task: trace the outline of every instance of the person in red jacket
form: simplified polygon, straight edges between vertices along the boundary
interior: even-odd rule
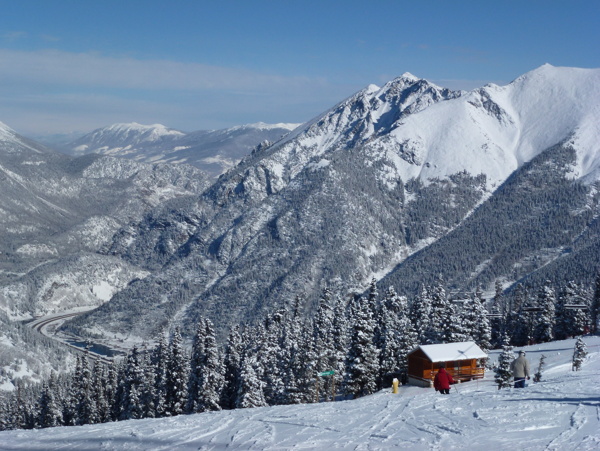
[[[439,370],[434,379],[434,386],[435,390],[440,392],[442,394],[449,394],[450,385],[455,383],[455,382],[451,375],[445,371],[445,365],[440,365]]]

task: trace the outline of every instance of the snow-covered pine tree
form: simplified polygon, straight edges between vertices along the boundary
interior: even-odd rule
[[[241,383],[237,394],[235,406],[237,408],[244,408],[261,407],[267,405],[264,395],[264,382],[258,377],[256,368],[259,366],[255,356],[251,354],[246,354],[242,360],[241,375]]]
[[[278,356],[278,365],[283,384],[283,388],[277,401],[277,404],[296,404],[306,401],[305,395],[301,390],[299,383],[299,375],[303,374],[302,371],[306,371],[307,363],[304,357],[306,351],[304,351],[303,322],[300,314],[301,298],[296,296],[291,306],[286,309],[282,323],[281,334],[279,338],[280,348]]]
[[[490,322],[491,342],[494,346],[501,346],[505,331],[506,331],[506,324],[508,312],[506,306],[506,302],[503,293],[503,288],[500,280],[495,280],[495,294],[491,301],[490,312],[493,316]]]
[[[556,297],[550,281],[546,281],[544,285],[540,290],[537,303],[540,310],[536,316],[533,339],[538,343],[543,343],[552,341],[554,337],[555,311]]]
[[[236,396],[241,384],[241,366],[243,349],[242,344],[242,339],[239,326],[235,325],[230,332],[225,350],[224,363],[224,386],[221,395],[220,405],[225,409],[235,409]]]
[[[315,372],[319,373],[325,371],[335,370],[335,351],[333,331],[334,313],[332,306],[333,300],[333,296],[330,290],[326,287],[321,295],[313,323],[313,330],[312,351],[313,355],[312,359],[315,363]],[[320,393],[316,395],[320,398],[322,396],[328,397],[331,392],[330,381],[331,377],[319,382],[319,389]],[[368,306],[372,307],[371,302]]]
[[[49,381],[43,384],[41,395],[38,407],[38,418],[37,422],[41,428],[60,426],[62,423],[62,412],[57,399],[57,385],[56,374],[52,371]]]
[[[447,343],[460,341],[460,337],[457,336],[456,332],[459,328],[456,323],[457,319],[454,307],[448,299],[440,276],[435,287],[430,290],[431,294],[431,307],[429,319],[429,326],[425,334],[425,340],[427,344]]]
[[[468,309],[472,324],[471,337],[485,353],[492,347],[491,342],[491,327],[484,301],[481,290],[477,290],[472,298],[472,301]]]
[[[155,403],[156,397],[156,372],[155,374],[156,369],[152,362],[151,351],[144,347],[144,348],[140,355],[140,359],[142,368],[143,376],[142,392],[140,398],[140,403],[142,410],[142,416],[145,418],[154,418],[157,416]]]
[[[192,347],[189,366],[190,366],[190,372],[188,378],[188,394],[186,408],[187,413],[195,413],[200,412],[199,407],[200,387],[202,383],[203,373],[204,372],[203,361],[205,356],[205,352],[204,348],[205,344],[205,334],[206,330],[205,323],[205,318],[201,316],[198,321],[195,334],[192,343]]]
[[[542,379],[542,374],[545,364],[545,355],[542,354],[539,361],[538,367],[535,373],[533,378],[533,382],[536,383],[540,382]]]
[[[354,315],[351,340],[351,344],[348,355],[346,376],[344,385],[346,393],[352,394],[355,398],[373,393],[377,387],[377,379],[379,372],[379,351],[373,343],[374,339],[375,325],[370,306],[367,300],[363,298],[357,298],[353,310]]]
[[[199,359],[196,363],[198,372],[195,377],[198,377],[197,392],[195,398],[192,393],[188,394],[193,401],[191,406],[192,412],[200,412],[221,410],[220,401],[220,397],[224,382],[222,361],[221,361],[216,342],[214,328],[212,323],[207,317],[198,323],[204,330],[196,332],[199,341],[201,337],[203,341],[202,347],[198,342],[198,346]]]
[[[287,311],[282,324],[281,333],[279,340],[280,345],[277,364],[279,373],[283,384],[283,386],[275,402],[277,405],[286,404],[300,403],[298,389],[294,372],[295,361],[299,352],[297,338],[294,333],[292,318],[289,311]]]
[[[432,300],[428,289],[423,285],[421,285],[421,289],[419,294],[412,302],[410,315],[414,330],[417,334],[417,338],[418,344],[425,344],[427,331],[430,327],[430,317]]]
[[[168,369],[170,366],[170,356],[169,347],[165,335],[161,333],[157,345],[152,352],[151,363],[154,369],[154,392],[155,396],[154,401],[154,406],[155,416],[158,417],[171,416],[167,402],[168,381],[167,378]]]
[[[566,286],[561,290],[556,307],[556,314],[555,333],[556,339],[561,340],[571,337],[584,334],[589,326],[588,317],[585,311],[587,307],[582,291],[574,281],[569,281]],[[575,306],[582,306],[578,308]]]
[[[107,377],[107,370],[104,364],[101,363],[99,359],[95,359],[92,375],[93,379],[92,386],[92,395],[96,409],[96,414],[94,420],[95,423],[102,423],[110,421],[110,406],[106,394],[108,384]]]
[[[518,286],[515,293],[515,298],[520,297],[520,307],[514,319],[513,325],[512,342],[518,346],[529,345],[533,340],[533,336],[536,318],[534,310],[537,309],[537,298],[529,295],[524,287],[521,287],[520,291]]]
[[[79,377],[75,380],[76,384],[76,390],[77,401],[76,416],[78,425],[89,424],[93,424],[97,415],[96,407],[93,395],[92,386],[93,380],[88,358],[88,354],[87,350],[85,354],[81,359],[80,373]]]
[[[187,379],[189,372],[189,365],[188,358],[183,348],[183,342],[179,328],[176,328],[172,337],[169,349],[169,366],[166,373],[166,406],[168,415],[173,416],[181,414],[185,411],[187,397]]]
[[[120,404],[121,408],[119,418],[120,420],[137,419],[143,418],[142,398],[144,379],[144,371],[138,346],[134,346],[127,356],[124,371],[124,376],[121,381],[122,389],[120,392]]]
[[[583,337],[578,337],[574,348],[574,352],[572,360],[572,371],[579,371],[581,368],[583,362],[588,353],[587,352],[587,347],[585,343],[582,338]]]
[[[510,344],[510,338],[506,335],[503,340],[502,352],[499,356],[498,363],[495,372],[495,380],[499,390],[503,388],[510,388],[512,375],[511,364],[514,359],[513,348]]]
[[[399,362],[400,346],[399,319],[400,311],[402,308],[401,302],[393,286],[389,286],[386,292],[381,307],[381,314],[379,328],[379,339],[377,346],[380,351],[380,365],[379,363],[380,373],[378,379],[378,387],[383,388],[383,380],[400,372]]]
[[[379,306],[378,297],[379,299],[379,293],[377,287],[377,280],[373,277],[370,283],[368,296],[367,301],[372,314],[373,318],[377,318],[378,314]]]
[[[119,389],[119,382],[120,364],[113,360],[108,366],[106,380],[105,395],[109,405],[110,417],[110,421],[117,421],[120,410],[118,393]]]
[[[334,353],[332,365],[332,370],[336,371],[333,380],[337,392],[341,388],[346,370],[346,357],[350,343],[350,328],[346,301],[343,297],[339,295],[335,297],[334,306],[334,314],[332,328],[332,332]]]
[[[284,387],[283,376],[281,372],[281,340],[285,311],[283,310],[278,310],[266,317],[264,328],[265,337],[259,345],[254,347],[259,351],[257,355],[260,361],[261,367],[264,368],[261,377],[264,383],[264,394],[268,405],[275,405],[282,396],[284,391]]]
[[[511,297],[509,305],[509,312],[506,321],[505,333],[511,337],[511,344],[519,343],[519,339],[518,337],[522,332],[520,323],[522,310],[523,306],[526,302],[527,294],[525,287],[521,284],[517,284]],[[496,344],[492,339],[492,347],[496,346]]]
[[[293,373],[297,391],[295,398],[295,402],[302,403],[315,403],[316,395],[315,377],[316,371],[316,366],[315,355],[313,351],[313,332],[314,328],[312,319],[301,322],[298,316],[297,327],[301,328],[296,333],[298,346],[296,355],[290,364]]]

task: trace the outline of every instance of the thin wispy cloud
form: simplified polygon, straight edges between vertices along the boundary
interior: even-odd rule
[[[44,34],[42,35],[40,35],[40,36],[43,41],[50,42],[57,42],[61,41],[61,38],[56,36]]]
[[[7,32],[6,32],[1,35],[4,40],[12,42],[26,37],[28,36],[28,33],[23,31],[9,31]]]
[[[35,82],[41,85],[56,85],[97,87],[121,89],[139,89],[156,90],[160,89],[181,90],[254,90],[293,89],[305,86],[324,83],[323,79],[310,79],[302,76],[290,77],[254,72],[250,70],[164,60],[142,60],[126,57],[119,58],[105,56],[93,53],[72,53],[55,50],[32,51],[28,52],[2,49],[0,53],[0,82]]]
[[[325,78],[299,76],[289,77],[243,69],[165,60],[144,60],[127,57],[116,57],[93,53],[74,53],[56,50],[23,51],[0,49],[0,119],[23,133],[37,128],[55,132],[90,129],[118,122],[162,123],[169,126],[190,130],[209,128],[219,128],[251,122],[299,122],[307,120],[351,93],[330,85]]]

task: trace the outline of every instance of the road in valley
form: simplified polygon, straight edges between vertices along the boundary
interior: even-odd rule
[[[65,321],[94,309],[88,309],[54,314],[35,319],[26,324],[27,326],[47,337],[60,342],[82,353],[86,352],[86,348],[89,357],[95,360],[99,360],[107,364],[113,362],[113,355],[122,355],[125,350],[114,349],[102,344],[96,344],[88,340],[75,338],[57,337],[56,331]]]

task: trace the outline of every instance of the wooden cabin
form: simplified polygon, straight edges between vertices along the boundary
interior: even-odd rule
[[[461,382],[476,379],[483,378],[484,374],[484,367],[480,360],[487,358],[487,354],[480,349],[474,342],[460,342],[444,344],[424,345],[419,346],[408,354],[408,384],[429,387],[433,386],[433,381],[441,364],[444,364],[447,372],[456,380]]]

